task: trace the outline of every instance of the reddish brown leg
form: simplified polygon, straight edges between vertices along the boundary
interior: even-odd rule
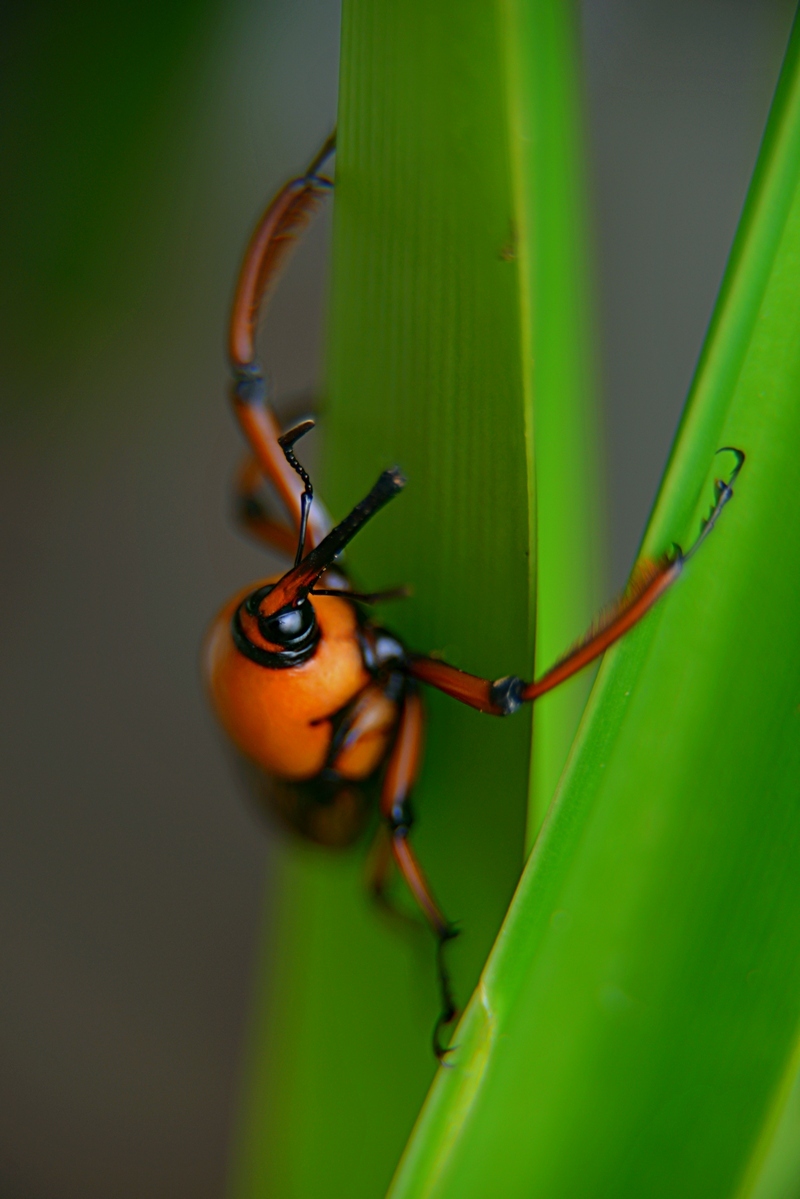
[[[281,431],[276,415],[268,404],[262,400],[242,402],[238,396],[234,396],[234,406],[242,429],[249,443],[263,475],[272,483],[286,508],[295,531],[295,543],[300,525],[303,488],[301,480],[287,461],[279,442]],[[306,547],[310,548],[318,544],[329,530],[329,521],[319,502],[310,507],[306,540]]]
[[[368,889],[375,900],[392,915],[399,914],[388,897],[388,888],[392,872],[393,860],[389,835],[385,826],[381,824],[377,831],[370,847],[367,863],[366,875]]]
[[[324,161],[333,152],[334,140],[332,135],[309,166],[305,175],[286,184],[269,206],[251,238],[238,280],[230,322],[229,353],[234,372],[233,403],[239,422],[263,473],[275,486],[296,528],[300,526],[302,485],[277,442],[281,432],[275,415],[267,401],[267,390],[262,371],[255,354],[255,332],[260,309],[277,281],[298,235],[308,223],[322,198],[332,187],[331,181],[318,173]],[[311,547],[319,543],[328,531],[328,522],[318,505],[313,505],[309,516],[307,545]]]
[[[502,716],[512,714],[524,702],[533,701],[580,671],[638,622],[679,574],[683,563],[683,557],[674,560],[664,559],[649,565],[634,582],[615,610],[601,623],[590,631],[586,638],[536,681],[529,684],[514,676],[499,679],[493,682],[467,673],[436,659],[419,656],[411,659],[409,669],[412,676],[485,713]]]
[[[409,671],[412,676],[485,713],[496,715],[508,715],[517,710],[522,703],[535,700],[573,676],[598,657],[638,622],[677,578],[687,560],[695,553],[714,527],[724,507],[733,495],[733,484],[745,460],[742,450],[724,447],[736,456],[736,465],[728,481],[717,480],[715,486],[715,503],[709,515],[703,522],[698,539],[685,555],[677,546],[673,556],[666,556],[654,563],[644,563],[635,571],[628,589],[617,605],[592,628],[583,640],[536,681],[529,683],[512,676],[494,682],[466,673],[435,659],[421,656],[410,658]]]
[[[252,236],[245,255],[237,284],[231,316],[229,339],[229,354],[234,367],[245,369],[255,362],[254,338],[259,312],[264,300],[277,281],[298,236],[308,224],[323,198],[332,188],[332,181],[318,172],[335,147],[335,135],[331,135],[310,164],[304,175],[290,181],[281,188],[266,210]]]
[[[385,825],[381,824],[376,832],[370,848],[366,865],[366,885],[373,899],[392,920],[406,927],[419,928],[418,921],[411,915],[395,903],[390,894],[390,884],[395,871],[395,865],[391,842],[391,834]]]
[[[410,689],[405,697],[396,740],[386,769],[381,796],[381,813],[389,827],[392,855],[399,870],[437,939],[437,966],[441,992],[442,1010],[433,1031],[433,1049],[440,1061],[448,1050],[440,1043],[443,1030],[454,1021],[458,1013],[444,959],[444,945],[457,935],[457,929],[446,919],[434,896],[409,842],[412,817],[409,801],[410,793],[418,775],[421,757],[424,717],[420,696]]]
[[[237,521],[246,532],[264,547],[275,550],[291,558],[294,553],[297,543],[297,532],[289,525],[270,517],[258,496],[264,481],[263,474],[257,461],[248,454],[237,473],[234,486],[235,512]]]

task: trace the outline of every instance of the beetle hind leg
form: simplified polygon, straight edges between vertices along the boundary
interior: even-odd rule
[[[392,855],[399,871],[437,939],[437,969],[441,999],[441,1011],[433,1030],[433,1049],[438,1060],[442,1061],[449,1049],[442,1043],[444,1030],[454,1022],[458,1014],[444,952],[446,944],[458,935],[458,929],[448,921],[434,897],[429,884],[411,847],[409,840],[412,817],[409,801],[410,792],[418,774],[422,748],[423,714],[421,699],[416,691],[409,688],[406,693],[398,731],[384,778],[381,799],[381,814],[388,825]]]
[[[233,372],[233,406],[242,431],[266,478],[271,481],[282,500],[296,529],[300,528],[304,512],[309,516],[309,546],[318,544],[329,530],[328,518],[319,505],[310,506],[302,498],[304,491],[278,443],[281,432],[276,415],[270,404],[266,379],[256,356],[255,341],[258,318],[275,285],[300,234],[310,220],[322,199],[332,189],[332,180],[318,173],[335,148],[335,135],[330,136],[303,175],[290,181],[276,195],[256,227],[245,255],[235,293],[229,328],[229,355]]]
[[[395,873],[395,865],[390,833],[386,824],[382,821],[375,833],[369,850],[365,873],[365,884],[372,901],[399,927],[419,930],[421,926],[416,916],[410,913],[393,899],[389,889]]]
[[[446,929],[439,935],[437,946],[437,967],[439,978],[442,1001],[442,1010],[434,1027],[432,1042],[435,1055],[440,1062],[444,1061],[446,1054],[450,1051],[450,1047],[442,1042],[443,1033],[456,1019],[458,1012],[444,955],[444,948],[447,943],[459,935],[459,928],[449,924]]]

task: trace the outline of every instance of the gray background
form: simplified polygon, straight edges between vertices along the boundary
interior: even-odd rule
[[[335,112],[338,5],[332,0],[184,4],[183,24],[165,33],[149,6],[36,4],[3,10],[2,24],[8,212],[3,227],[3,441],[0,459],[3,565],[0,693],[3,795],[0,870],[0,1194],[9,1199],[207,1199],[221,1195],[238,1079],[238,1059],[273,847],[243,800],[199,688],[198,646],[210,614],[235,587],[264,571],[264,559],[229,531],[224,493],[239,444],[224,402],[223,326],[239,252],[266,197],[320,142]],[[793,11],[789,0],[588,0],[583,4],[600,335],[606,415],[612,582],[623,583],[644,525],[697,356],[754,161]],[[311,388],[319,374],[326,229],[322,223],[301,251],[281,291],[268,337],[283,395]],[[117,81],[127,72],[135,102],[115,107]],[[136,37],[171,53],[133,56]],[[47,83],[47,64],[59,62],[59,87]]]

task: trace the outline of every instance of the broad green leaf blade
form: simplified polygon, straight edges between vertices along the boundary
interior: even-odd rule
[[[354,543],[348,559],[365,587],[410,582],[414,598],[386,610],[385,620],[415,648],[443,651],[450,660],[493,677],[532,672],[535,523],[530,511],[535,484],[529,466],[535,424],[569,472],[552,472],[540,505],[548,532],[549,571],[565,586],[560,610],[548,599],[552,647],[577,634],[589,615],[586,563],[595,533],[591,437],[573,431],[589,427],[587,334],[581,296],[582,241],[575,161],[571,25],[557,3],[533,4],[543,73],[535,95],[519,61],[513,22],[502,3],[348,0],[344,10],[330,359],[331,398],[326,430],[328,467],[323,495],[338,516],[369,488],[379,470],[397,461],[409,476],[408,488]],[[247,1120],[235,1186],[237,1196],[380,1196],[387,1186],[435,1070],[429,1038],[438,1009],[432,938],[425,928],[397,929],[370,906],[363,887],[363,851],[337,856],[294,845],[284,856],[278,947],[269,957],[252,1065]],[[466,1001],[496,935],[522,865],[529,776],[531,714],[508,723],[485,718],[431,694],[424,772],[416,796],[415,845],[445,910],[464,930],[450,953],[456,991]],[[564,753],[583,701],[580,687],[552,708],[549,727]],[[553,133],[541,138],[540,121],[559,118]]]
[[[711,501],[713,475],[731,469],[731,454],[713,455],[720,446],[739,445],[748,455],[732,504],[676,586],[638,628],[606,656],[554,803],[486,970],[459,1030],[451,1069],[439,1073],[391,1192],[394,1199],[486,1196],[720,1197],[753,1195],[796,1073],[800,1017],[800,639],[800,512],[794,498],[800,452],[800,43],[795,27],[748,201],[685,417],[646,541],[648,552],[664,551],[674,538],[688,545]],[[767,1179],[757,1199],[781,1194]]]

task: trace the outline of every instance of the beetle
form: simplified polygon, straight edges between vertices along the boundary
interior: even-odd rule
[[[724,446],[736,459],[728,480],[716,480],[714,505],[688,553],[676,546],[656,561],[639,564],[624,595],[560,661],[531,683],[514,676],[491,680],[469,674],[439,659],[409,650],[399,638],[368,617],[368,606],[403,591],[366,594],[355,591],[337,558],[360,529],[403,489],[406,481],[398,467],[384,471],[366,497],[334,528],[315,499],[311,482],[293,447],[314,425],[309,419],[283,433],[269,401],[264,373],[255,353],[256,323],[296,239],[334,183],[322,170],[336,148],[333,134],[303,174],[284,185],[268,207],[249,242],[236,288],[230,323],[229,354],[233,372],[232,403],[250,452],[238,476],[238,514],[245,528],[264,545],[295,556],[287,572],[246,587],[224,606],[211,626],[206,649],[206,674],[213,705],[224,729],[259,778],[268,781],[271,804],[300,835],[333,847],[349,846],[362,835],[376,797],[382,822],[372,885],[376,896],[383,899],[389,870],[394,862],[436,938],[441,1011],[433,1032],[433,1049],[440,1060],[446,1052],[442,1037],[458,1013],[442,950],[458,930],[445,918],[412,847],[410,796],[421,765],[424,713],[420,684],[431,686],[482,712],[506,717],[581,671],[638,622],[671,585],[716,524],[744,461],[743,451]],[[258,497],[264,479],[271,484],[287,513],[284,519],[273,518]]]

